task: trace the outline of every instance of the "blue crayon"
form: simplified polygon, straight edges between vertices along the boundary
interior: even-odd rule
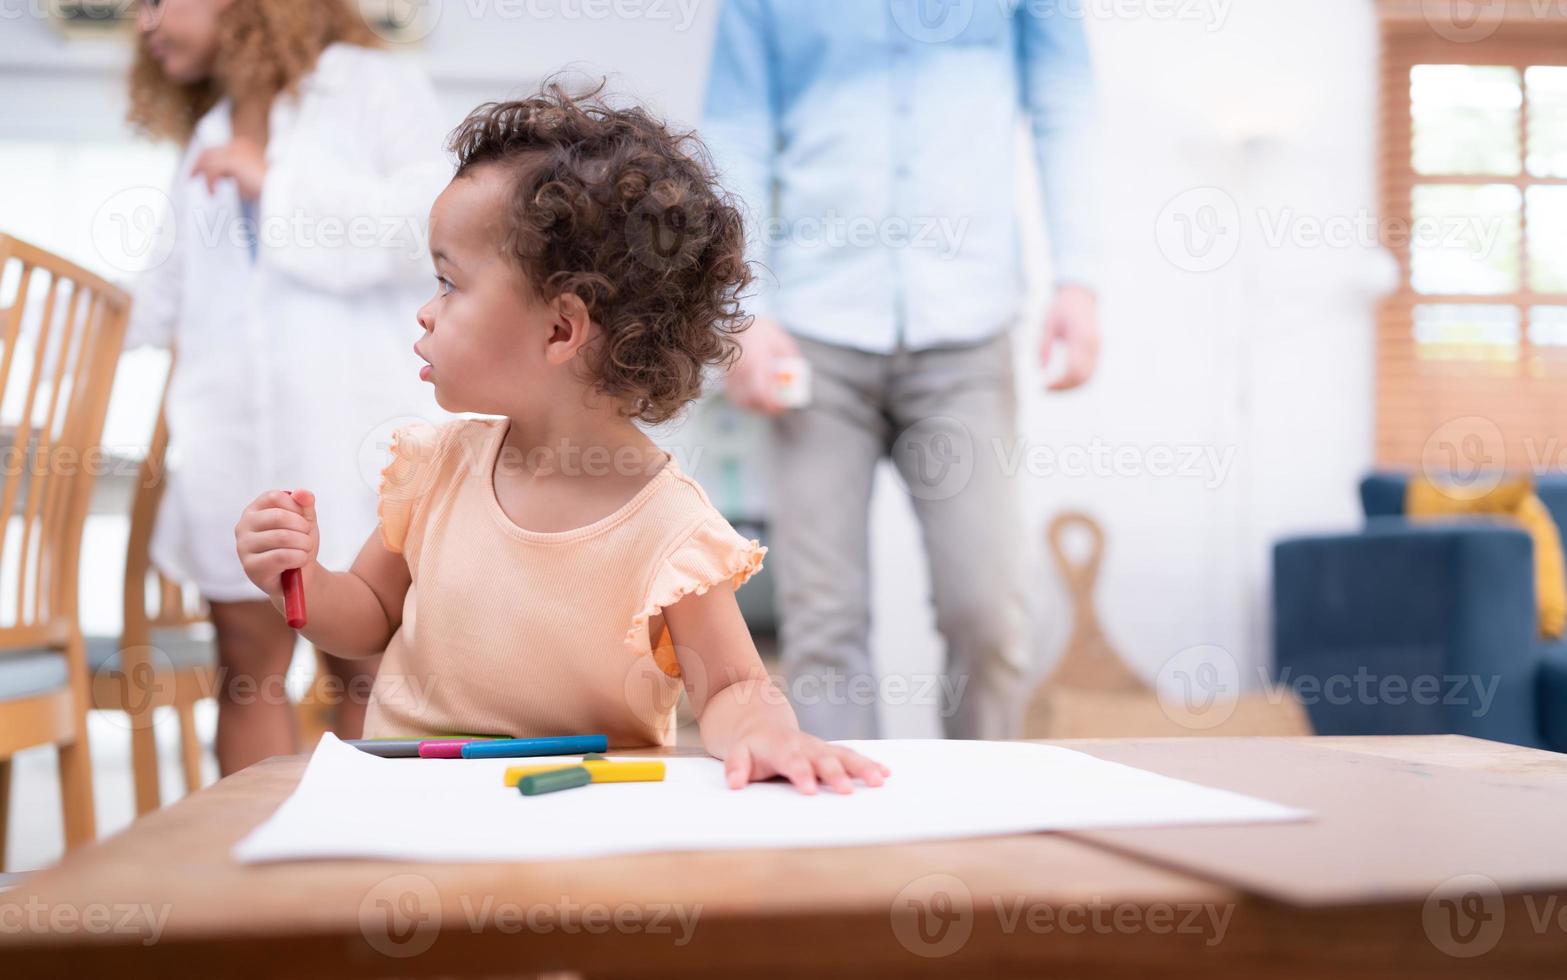
[[[608,745],[606,735],[592,735],[510,739],[500,739],[464,744],[460,750],[463,759],[523,757],[562,755],[577,755],[595,752],[606,752]]]

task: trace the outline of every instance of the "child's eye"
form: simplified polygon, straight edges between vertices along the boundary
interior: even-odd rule
[[[450,292],[454,288],[451,281],[441,276],[436,276],[440,291],[443,294]]]

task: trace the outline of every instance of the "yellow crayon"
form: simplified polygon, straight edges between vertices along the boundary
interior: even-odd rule
[[[506,787],[515,787],[523,777],[553,770],[581,766],[588,769],[594,783],[650,781],[663,781],[665,774],[664,762],[658,761],[628,761],[586,760],[579,762],[510,766],[505,770],[504,779]]]

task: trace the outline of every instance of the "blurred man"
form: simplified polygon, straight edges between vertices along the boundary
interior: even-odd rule
[[[727,184],[749,206],[753,255],[762,280],[727,392],[737,404],[772,415],[775,438],[772,552],[780,602],[781,658],[803,727],[824,738],[876,737],[876,681],[869,653],[868,509],[876,462],[891,454],[923,528],[938,627],[947,647],[946,675],[939,686],[943,722],[949,737],[990,738],[1013,734],[1028,657],[1026,610],[1020,577],[1024,530],[1005,462],[1016,447],[1011,330],[1023,295],[1015,150],[1019,118],[1028,121],[1050,233],[1056,289],[1038,353],[1042,363],[1061,362],[1053,390],[1070,389],[1090,379],[1096,362],[1092,74],[1079,6],[1034,0],[983,4],[974,0],[729,0],[720,14],[703,130]],[[799,356],[810,364],[810,402],[785,411],[777,374]]]

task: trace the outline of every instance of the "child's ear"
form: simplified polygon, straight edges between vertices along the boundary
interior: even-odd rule
[[[591,316],[581,298],[573,293],[567,292],[560,295],[550,303],[553,319],[545,351],[547,361],[552,364],[563,364],[572,359],[587,342],[592,328]]]

